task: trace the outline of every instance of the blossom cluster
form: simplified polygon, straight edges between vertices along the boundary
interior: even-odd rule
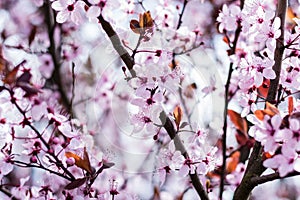
[[[0,198],[37,199],[195,199],[197,195],[191,186],[204,188],[203,192],[213,199],[224,191],[230,193],[238,187],[250,162],[249,157],[256,144],[262,145],[262,163],[264,167],[275,170],[281,177],[300,172],[300,134],[299,108],[300,72],[299,49],[300,37],[299,2],[291,0],[288,8],[286,24],[276,13],[278,1],[269,0],[239,1],[204,1],[190,0],[180,1],[160,0],[156,1],[140,0],[121,1],[117,0],[19,0],[0,3],[0,154]],[[267,102],[272,83],[279,79],[276,98]],[[221,106],[225,95],[225,117]],[[282,52],[283,58],[278,62],[278,50]],[[279,62],[281,69],[277,72],[275,67]],[[219,121],[224,121],[223,129]],[[223,134],[225,138],[218,138]]]

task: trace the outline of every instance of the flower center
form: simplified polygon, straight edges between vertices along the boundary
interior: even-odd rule
[[[69,10],[70,12],[74,10],[74,5],[72,4],[73,5],[68,5],[67,8],[68,12]]]
[[[270,32],[268,34],[269,39],[270,38],[274,38],[274,33]]]
[[[144,116],[143,119],[144,123],[150,123],[151,121],[152,120],[148,117]]]
[[[151,105],[156,102],[151,98],[148,98],[146,101],[146,103],[149,105]]]

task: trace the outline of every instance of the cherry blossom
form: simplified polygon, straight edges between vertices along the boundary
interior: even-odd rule
[[[264,183],[276,179],[300,175],[300,123],[299,119],[300,107],[299,94],[300,86],[299,67],[300,15],[299,2],[295,0],[211,1],[130,0],[126,1],[114,0],[17,0],[0,2],[0,168],[0,199],[16,198],[22,199],[242,199],[255,198],[258,190],[253,190],[257,185],[266,190]],[[290,189],[283,198],[278,192],[266,197],[276,199],[292,199],[291,193],[299,196],[299,191]],[[266,198],[262,192],[259,198]]]
[[[280,115],[276,115],[271,118],[269,116],[265,116],[264,120],[262,121],[261,121],[250,115],[249,114],[248,118],[251,122],[255,124],[257,126],[252,126],[249,131],[249,135],[255,138],[256,140],[261,142],[264,147],[264,151],[274,153],[279,146],[280,145],[276,142],[276,138],[274,136],[279,130],[281,124],[282,118]]]
[[[56,18],[57,22],[59,23],[63,23],[67,21],[69,19],[76,24],[80,24],[83,20],[82,12],[83,6],[86,4],[82,1],[68,0],[66,1],[62,0],[58,0],[52,3],[52,8],[57,11],[58,11]]]
[[[253,77],[254,81],[254,85],[257,87],[261,86],[263,82],[263,78],[270,79],[274,79],[275,77],[275,73],[272,69],[272,67],[274,63],[274,61],[270,59],[264,59],[264,60],[258,57],[254,57],[251,59],[250,57],[248,60],[244,59],[243,58],[240,65],[241,65],[242,74],[244,74],[244,76],[248,76]]]
[[[218,22],[220,22],[219,29],[220,32],[227,31],[234,31],[237,27],[238,24],[241,23],[242,19],[240,14],[241,12],[239,7],[234,5],[228,7],[226,4],[224,4],[222,10],[219,15],[217,19]]]
[[[267,48],[271,50],[272,52],[275,48],[276,44],[276,40],[280,35],[280,28],[279,30],[280,24],[280,20],[277,16],[277,18],[275,18],[273,23],[270,27],[266,26],[262,26],[265,28],[262,28],[260,34],[257,35],[256,40],[259,42],[266,42],[266,44]]]
[[[102,10],[106,3],[106,0],[88,0],[88,2],[92,4],[92,7],[91,5],[86,13],[86,16],[92,21],[98,22],[97,21],[99,20],[95,19],[100,15],[101,10]]]

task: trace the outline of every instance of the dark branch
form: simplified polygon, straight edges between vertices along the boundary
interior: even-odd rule
[[[177,134],[172,122],[166,115],[163,111],[160,115],[160,119],[163,124],[163,126],[167,132],[169,136],[174,142],[176,150],[179,150],[183,156],[187,159],[189,158],[188,152],[186,150],[180,138]],[[190,173],[189,175],[192,183],[195,189],[199,196],[202,200],[207,200],[209,199],[207,194],[203,186],[200,181],[198,176],[197,173],[192,174]]]
[[[121,42],[119,37],[113,28],[110,23],[105,20],[101,14],[98,18],[104,30],[109,37],[112,43],[114,48],[117,52],[123,61],[133,77],[137,76],[136,75],[135,71],[133,69],[134,64],[135,64],[134,60],[123,46]],[[161,119],[162,122],[171,139],[173,139],[177,150],[181,151],[182,155],[186,158],[188,158],[189,157],[180,139],[176,134],[176,131],[170,119],[167,117],[165,113],[164,114]],[[190,177],[193,185],[201,199],[205,200],[209,198],[208,197],[206,191],[205,191],[203,186],[200,181],[197,174],[190,174]],[[89,2],[85,1],[89,6],[91,6]]]
[[[255,177],[251,178],[251,180],[252,184],[257,185],[272,181],[274,180],[286,178],[300,175],[300,173],[296,171],[292,172],[283,177],[280,177],[279,173],[278,172],[266,175],[261,176],[259,177]]]
[[[262,154],[263,150],[261,144],[258,142],[256,142],[251,153],[247,168],[241,183],[234,193],[234,198],[232,198],[236,200],[243,199],[247,199],[254,188],[258,184],[255,180],[255,178],[259,178],[264,171],[265,171],[265,167],[263,165],[263,159]],[[276,78],[270,82],[270,85],[267,97],[267,101],[271,103],[275,101],[280,76],[281,64],[284,51],[283,43],[284,39],[284,33],[285,17],[287,6],[287,0],[278,1],[277,11],[277,15],[281,20],[281,25],[280,27],[281,31],[281,35],[278,39],[276,43],[275,56],[274,55],[275,61],[275,65],[274,63],[273,69],[276,74]],[[254,177],[254,182],[253,180]]]
[[[65,92],[62,84],[60,71],[61,65],[60,49],[56,45],[54,37],[55,27],[56,27],[55,22],[53,9],[51,8],[51,4],[49,0],[44,3],[45,15],[45,21],[47,25],[49,41],[50,41],[50,45],[48,49],[49,52],[52,58],[54,69],[51,77],[47,81],[46,85],[51,85],[55,84],[60,94],[62,103],[66,110],[69,111],[70,106],[70,102]]]
[[[185,10],[186,6],[188,2],[188,0],[185,0],[183,4],[183,7],[181,13],[179,14],[179,18],[177,26],[176,30],[177,28],[177,31],[180,27],[182,23],[182,20],[183,14]]]
[[[2,185],[0,185],[0,192],[4,193],[4,194],[10,198],[12,200],[20,200],[18,198],[14,197],[13,196],[10,192],[11,191],[9,191]]]
[[[282,61],[284,50],[284,35],[285,19],[287,7],[287,1],[285,0],[281,0],[283,1],[278,1],[277,16],[278,17],[281,19],[280,30],[281,30],[281,34],[279,38],[277,39],[276,43],[276,47],[274,55],[275,63],[273,67],[274,72],[275,70],[276,78],[270,81],[270,85],[269,90],[267,97],[267,101],[271,103],[274,103],[277,91],[278,91],[278,87],[279,83],[281,68]]]
[[[219,198],[222,199],[223,192],[224,188],[226,171],[226,159],[227,157],[226,152],[227,146],[226,142],[227,134],[227,123],[228,105],[230,100],[229,93],[229,89],[231,81],[231,79],[233,71],[233,62],[231,62],[229,66],[229,70],[227,80],[225,86],[225,96],[224,115],[223,131],[222,140],[222,159],[221,174],[220,189]],[[240,33],[242,29],[241,25],[239,22],[237,29],[236,29],[234,38],[230,51],[230,55],[234,55],[236,51],[236,48]],[[244,1],[245,0],[241,0],[240,8],[243,9]]]
[[[112,43],[112,44],[114,48],[117,52],[125,64],[127,68],[130,72],[133,78],[134,77],[137,75],[133,69],[134,64],[135,64],[134,60],[123,46],[119,37],[113,28],[110,23],[105,20],[101,14],[98,18],[103,29],[106,33]]]

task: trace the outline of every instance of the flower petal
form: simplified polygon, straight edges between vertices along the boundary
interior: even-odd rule
[[[58,13],[56,17],[56,21],[59,23],[63,23],[67,21],[70,15],[70,14],[67,10],[63,10],[59,12]]]

